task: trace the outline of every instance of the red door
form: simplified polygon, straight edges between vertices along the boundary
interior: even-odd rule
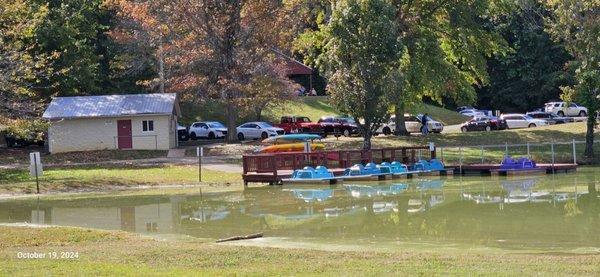
[[[118,148],[121,149],[131,149],[132,147],[132,125],[131,120],[119,120],[117,121],[118,129]]]

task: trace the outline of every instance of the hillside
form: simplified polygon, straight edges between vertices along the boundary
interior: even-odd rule
[[[274,122],[278,122],[281,116],[286,115],[297,115],[306,116],[314,121],[318,120],[322,116],[339,114],[330,104],[327,96],[312,96],[310,97],[300,97],[287,101],[281,105],[275,107],[271,107],[265,110],[262,115],[263,120]],[[195,121],[207,121],[214,120],[224,122],[225,118],[222,105],[215,102],[210,102],[203,105],[196,105],[186,102],[182,102],[181,105],[183,115],[180,121],[183,124],[188,125]],[[467,120],[467,118],[454,111],[431,105],[423,104],[411,110],[411,113],[417,114],[426,112],[432,117],[446,125],[450,125],[459,124]],[[246,121],[255,120],[255,118],[242,118],[239,123]]]
[[[318,96],[314,97],[300,97],[295,100],[286,102],[283,106],[272,108],[265,112],[265,118],[271,121],[278,121],[279,118],[284,115],[300,115],[307,116],[313,120],[316,120],[321,117],[327,115],[333,115],[338,114],[330,104],[326,96]],[[409,111],[414,114],[427,113],[432,117],[446,125],[450,125],[459,124],[466,121],[468,118],[456,112],[443,108],[427,104],[422,104]]]

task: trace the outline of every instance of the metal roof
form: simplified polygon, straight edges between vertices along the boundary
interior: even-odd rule
[[[116,117],[130,115],[157,114],[171,114],[179,109],[176,105],[177,97],[175,93],[159,93],[155,94],[136,94],[114,95],[92,96],[59,97],[53,98],[43,115],[43,119],[83,118],[98,117]]]

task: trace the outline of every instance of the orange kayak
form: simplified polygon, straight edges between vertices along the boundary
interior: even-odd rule
[[[256,152],[262,153],[266,153],[289,152],[300,152],[304,151],[304,143],[290,143],[288,144],[278,144],[267,146],[261,148]],[[323,150],[325,148],[324,144],[320,143],[311,143],[311,151]]]

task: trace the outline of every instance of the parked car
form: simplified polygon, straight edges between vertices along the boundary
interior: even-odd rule
[[[559,124],[570,123],[574,122],[574,119],[570,117],[562,117],[552,113],[539,111],[540,112],[529,112],[525,114],[528,115],[534,118],[541,119],[543,119],[547,121],[551,124]]]
[[[189,135],[188,128],[187,128],[183,126],[178,124],[177,127],[178,140],[181,141],[188,141],[189,139]]]
[[[406,129],[410,133],[417,133],[422,132],[422,118],[424,116],[420,114],[416,116],[405,114],[404,116]],[[382,125],[376,132],[378,134],[380,133],[385,135],[389,135],[394,131],[396,127],[394,114],[390,119],[388,123]],[[443,124],[435,120],[428,116],[428,120],[427,123],[429,132],[437,133],[441,133],[443,130]]]
[[[226,137],[227,133],[227,127],[221,123],[216,121],[209,121],[205,122],[196,122],[191,125],[189,129],[189,135],[192,140],[195,140],[199,138],[207,138],[209,139],[222,138]]]
[[[484,116],[486,117],[476,117],[462,124],[461,124],[460,128],[462,132],[473,131],[486,131],[499,130],[503,130],[508,128],[507,124],[505,120],[494,117]]]
[[[459,112],[465,110],[475,110],[475,108],[471,106],[461,106],[457,108],[456,111]]]
[[[566,102],[550,102],[545,104],[545,112],[553,113],[558,115],[562,117],[567,116],[578,116],[583,117],[587,116],[588,110],[587,108],[574,103],[567,104]]]
[[[550,125],[549,123],[542,119],[536,119],[524,114],[506,114],[499,117],[504,120],[505,120],[509,129],[523,128],[527,128]]]
[[[285,133],[299,133],[314,134],[324,136],[326,136],[323,131],[321,124],[316,122],[312,122],[308,117],[302,116],[282,116],[280,122],[274,126],[284,129]]]
[[[332,134],[342,134],[348,137],[352,135],[359,134],[359,130],[357,124],[352,118],[345,117],[327,116],[319,118],[318,122],[322,129],[325,136]]]
[[[246,139],[265,139],[271,136],[283,135],[286,132],[281,128],[272,126],[272,125],[266,122],[249,122],[239,126],[236,128],[238,140],[242,141]]]
[[[474,109],[464,109],[459,112],[460,114],[471,117],[481,117],[486,115],[482,112],[478,110]]]

